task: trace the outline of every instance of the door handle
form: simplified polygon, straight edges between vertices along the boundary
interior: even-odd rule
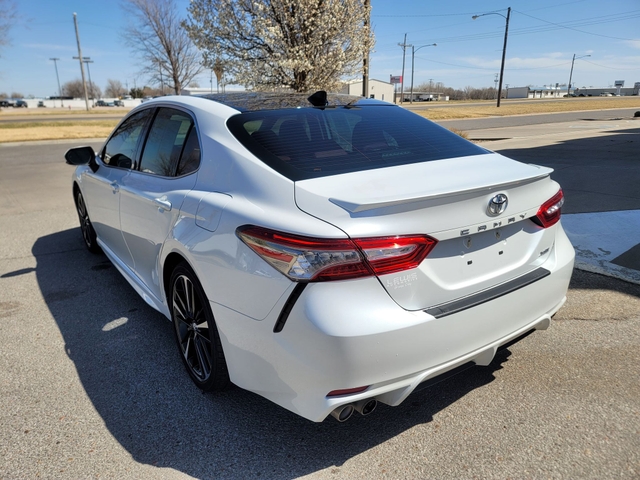
[[[114,181],[115,182],[110,183],[110,185],[112,189],[114,194],[118,192],[119,192],[120,187],[119,187],[118,183]]]
[[[172,210],[172,206],[171,202],[162,197],[160,198],[156,198],[153,200],[155,204],[159,207],[159,211],[161,212],[166,211],[170,211]]]

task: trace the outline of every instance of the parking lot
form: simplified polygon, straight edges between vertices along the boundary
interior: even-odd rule
[[[0,353],[0,478],[308,478],[318,479],[355,478],[640,478],[640,285],[607,276],[576,270],[566,304],[547,331],[537,332],[500,353],[489,367],[475,367],[413,395],[397,408],[381,406],[369,417],[356,416],[342,425],[330,418],[320,424],[309,422],[251,393],[235,388],[221,394],[204,395],[195,388],[180,363],[170,322],[146,305],[103,255],[92,255],[84,249],[70,191],[71,167],[63,164],[63,153],[74,143],[56,142],[0,146],[0,333],[3,343]],[[490,129],[483,145],[527,162],[552,165],[567,194],[567,215],[640,210],[640,166],[637,161],[640,124],[607,123],[588,129],[583,121],[562,123],[530,136],[503,128]]]

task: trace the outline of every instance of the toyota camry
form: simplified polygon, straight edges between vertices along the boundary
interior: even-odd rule
[[[546,329],[565,301],[575,253],[560,224],[564,196],[549,168],[517,162],[479,146],[399,106],[368,99],[317,92],[312,95],[249,92],[202,96],[172,96],[153,99],[137,107],[124,118],[98,152],[87,146],[68,150],[66,162],[76,166],[71,187],[84,241],[90,252],[103,252],[145,301],[173,322],[178,352],[191,379],[202,391],[222,390],[231,383],[258,394],[310,420],[321,421],[331,414],[342,422],[356,412],[367,416],[379,402],[396,407],[420,384],[466,364],[489,365],[499,347],[535,330]]]

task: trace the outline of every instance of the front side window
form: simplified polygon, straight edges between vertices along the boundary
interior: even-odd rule
[[[101,158],[104,163],[108,165],[123,168],[133,168],[135,161],[138,144],[141,134],[153,110],[151,109],[146,109],[132,115],[120,125],[107,142],[101,154]]]
[[[140,168],[141,172],[169,177],[189,173],[197,168],[195,156],[199,165],[199,146],[195,126],[191,116],[179,110],[168,108],[160,108],[150,128],[142,155]],[[183,152],[188,158],[181,162]]]

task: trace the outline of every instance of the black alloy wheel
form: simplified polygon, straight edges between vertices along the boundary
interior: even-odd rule
[[[182,359],[190,376],[196,385],[204,391],[223,390],[229,385],[230,381],[218,331],[206,295],[195,275],[186,263],[181,263],[174,270],[171,277],[170,308],[176,339]]]
[[[82,193],[78,190],[76,194],[76,206],[83,238],[86,246],[89,251],[93,253],[99,253],[101,250],[97,243],[96,233],[91,223]]]

